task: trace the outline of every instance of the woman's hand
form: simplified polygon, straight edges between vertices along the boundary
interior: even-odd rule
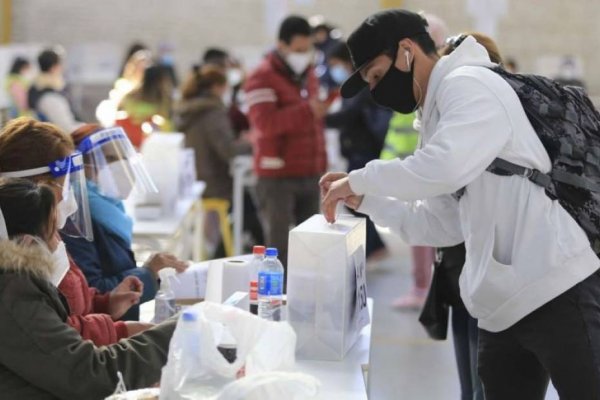
[[[134,276],[127,276],[117,287],[110,292],[108,312],[113,320],[117,320],[123,316],[131,306],[138,304],[143,290],[143,284],[141,280]]]
[[[175,268],[178,273],[186,270],[190,263],[180,260],[172,254],[168,253],[156,253],[149,258],[145,265],[148,268],[158,277],[158,271],[164,268],[169,267]]]

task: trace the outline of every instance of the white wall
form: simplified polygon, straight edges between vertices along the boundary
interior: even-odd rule
[[[205,48],[215,44],[232,49],[252,62],[256,60],[259,54],[273,44],[276,27],[281,16],[291,11],[307,15],[322,14],[348,34],[365,17],[379,8],[380,1],[376,0],[101,0],[13,0],[13,39],[17,42],[35,42],[60,43],[68,47],[84,42],[105,42],[104,48],[112,46],[122,52],[132,40],[142,40],[153,46],[165,41],[175,44],[177,60],[181,70],[187,70],[190,64],[198,59]],[[600,12],[600,0],[508,0],[508,15],[499,22],[497,39],[503,54],[517,57],[524,71],[535,71],[538,57],[568,54],[580,56],[584,64],[585,78],[593,94],[600,95],[600,74],[595,73],[599,62],[600,26],[597,22]],[[467,0],[405,0],[403,5],[414,10],[425,9],[446,19],[452,33],[473,28],[473,20],[465,13]],[[500,1],[496,0],[474,0],[479,1]]]

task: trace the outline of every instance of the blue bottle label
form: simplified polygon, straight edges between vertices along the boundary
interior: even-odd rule
[[[258,291],[259,295],[271,295],[271,296],[283,294],[283,273],[277,272],[260,272],[258,278]]]

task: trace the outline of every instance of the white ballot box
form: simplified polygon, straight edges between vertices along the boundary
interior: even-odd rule
[[[289,236],[287,293],[289,321],[297,333],[297,357],[301,359],[328,360],[341,360],[356,341],[362,328],[369,324],[365,269],[365,251],[366,229],[365,219],[348,216],[340,216],[335,224],[328,224],[322,215],[315,215],[292,230]]]

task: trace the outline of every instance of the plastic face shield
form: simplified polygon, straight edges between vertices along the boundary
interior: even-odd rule
[[[62,159],[54,161],[47,166],[27,170],[6,172],[0,173],[0,176],[10,178],[28,178],[44,174],[50,174],[62,189],[62,200],[57,203],[57,213],[65,212],[69,215],[65,215],[66,221],[60,232],[68,236],[85,238],[89,241],[93,241],[93,235],[91,219],[89,210],[87,189],[83,164],[83,157],[81,153],[75,151],[75,153]]]
[[[79,149],[84,156],[88,178],[96,182],[100,193],[108,197],[119,199],[127,199],[133,190],[138,194],[157,193],[158,190],[146,169],[139,154],[135,150],[129,139],[121,127],[116,127],[98,131],[84,139],[79,145]]]

